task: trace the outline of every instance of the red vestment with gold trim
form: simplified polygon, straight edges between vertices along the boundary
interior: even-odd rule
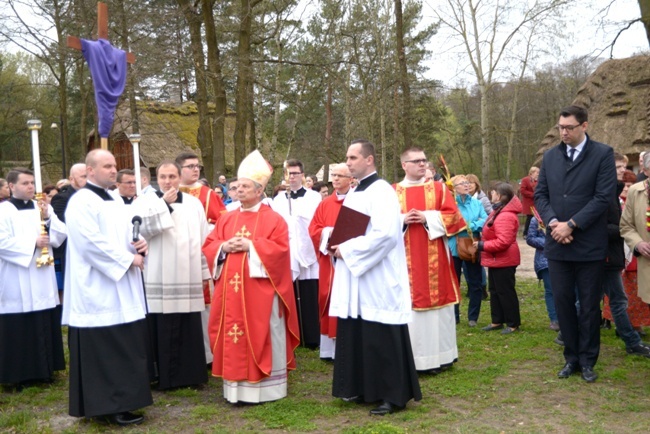
[[[413,310],[428,310],[442,307],[460,302],[460,293],[451,256],[442,236],[431,241],[423,224],[409,224],[404,236]],[[430,181],[423,184],[409,185],[397,184],[393,186],[396,190],[402,214],[406,213],[413,209],[424,211],[440,211],[443,227],[448,238],[466,228],[466,224],[456,204],[454,196],[444,184],[437,182]]]
[[[292,284],[290,265],[288,229],[282,217],[263,204],[257,212],[242,212],[238,209],[222,216],[211,234],[206,240],[203,249],[212,273],[216,256],[222,244],[235,236],[244,236],[250,240],[261,260],[268,278],[250,278],[248,252],[231,253],[227,255],[220,275],[215,284],[208,328],[210,342],[214,356],[212,371],[214,375],[230,381],[241,381],[258,382],[270,376],[272,365],[272,349],[269,323],[274,296],[279,296],[280,316],[285,319],[287,346],[286,345],[287,369],[296,369],[294,350],[299,344],[299,330]]]

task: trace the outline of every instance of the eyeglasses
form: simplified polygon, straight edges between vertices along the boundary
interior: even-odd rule
[[[288,175],[291,176],[298,176],[302,174],[304,172],[288,172]]]
[[[455,186],[453,187],[468,185],[470,185],[470,182],[466,181],[465,182],[461,182],[453,185]]]
[[[191,170],[196,170],[194,169],[202,170],[204,166],[203,166],[199,164],[190,164],[188,165],[182,166],[182,168],[187,168]]]
[[[407,163],[411,163],[419,165],[420,164],[425,164],[429,161],[426,159],[418,159],[414,160],[408,160],[404,161]]]
[[[576,128],[582,125],[582,122],[581,124],[575,125],[556,125],[556,127],[560,132],[564,130],[568,131],[566,132],[571,132]]]
[[[351,178],[351,176],[344,175],[338,174],[332,174],[331,177],[334,178]]]

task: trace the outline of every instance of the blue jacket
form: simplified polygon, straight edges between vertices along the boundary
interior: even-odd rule
[[[541,279],[539,272],[548,268],[548,261],[544,253],[545,237],[545,232],[539,229],[539,224],[536,218],[534,217],[530,220],[530,224],[526,239],[528,245],[535,248],[536,250],[534,257],[534,269],[539,279]]]
[[[545,252],[548,259],[560,261],[601,261],[605,259],[608,247],[607,212],[611,202],[616,199],[616,172],[612,147],[592,140],[587,136],[587,142],[575,161],[570,161],[567,155],[567,144],[561,143],[545,152],[540,170],[539,179],[534,195],[535,205],[547,228]],[[559,244],[551,237],[548,225],[554,218],[563,223],[572,218],[578,227],[572,232],[573,240],[570,244]]]
[[[456,195],[456,201],[460,211],[472,232],[474,238],[478,240],[480,237],[481,232],[487,218],[487,215],[480,201],[468,195],[464,195],[464,199],[461,195]],[[449,247],[453,256],[458,257],[457,244],[456,237],[468,237],[467,231],[461,231],[458,235],[454,236],[449,239]]]

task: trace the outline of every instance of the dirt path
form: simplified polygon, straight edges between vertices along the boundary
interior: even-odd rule
[[[521,255],[521,262],[517,269],[516,273],[517,277],[526,278],[536,278],[536,274],[534,270],[534,257],[535,249],[527,245],[526,241],[524,240],[522,235],[519,233],[517,239]]]

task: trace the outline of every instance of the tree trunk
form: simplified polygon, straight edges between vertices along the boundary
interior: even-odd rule
[[[197,105],[199,120],[197,139],[201,151],[203,164],[206,168],[204,173],[213,174],[212,146],[212,138],[207,100],[207,91],[205,71],[205,59],[201,37],[201,31],[202,21],[200,16],[194,10],[189,0],[176,0],[188,24],[193,61],[196,78],[196,94],[195,101]]]
[[[215,26],[213,8],[213,2],[210,0],[202,0],[203,19],[205,26],[205,36],[207,44],[208,68],[213,89],[215,96],[215,110],[213,122],[212,151],[211,159],[213,172],[209,173],[206,169],[206,173],[209,181],[214,182],[218,179],[219,174],[225,174],[225,120],[227,112],[227,100],[221,66],[220,60],[220,54]]]
[[[646,34],[648,42],[650,46],[650,0],[638,0],[639,5],[641,14],[641,19],[645,28]]]
[[[410,148],[412,145],[410,124],[411,122],[411,112],[410,89],[408,77],[406,57],[404,45],[403,19],[402,14],[402,0],[395,0],[396,34],[396,42],[399,66],[400,82],[402,93],[402,129],[405,148]]]
[[[57,35],[59,43],[58,56],[58,70],[59,74],[58,87],[59,103],[61,138],[62,178],[67,178],[67,171],[72,159],[70,143],[68,133],[69,135],[68,117],[67,112],[68,108],[67,93],[67,71],[65,61],[65,54],[67,50],[63,33],[61,22],[61,10],[59,2],[54,2],[54,17]]]
[[[325,142],[325,156],[323,170],[323,180],[326,184],[329,180],[329,164],[331,152],[332,131],[333,123],[332,105],[333,95],[332,82],[331,84],[331,77],[328,81],[327,91],[326,108],[326,119]]]
[[[400,132],[399,123],[399,102],[398,91],[397,87],[394,87],[393,98],[394,96],[393,124],[394,122],[393,141],[393,171],[392,178],[393,182],[397,182],[398,177],[399,147],[399,136]]]
[[[248,132],[248,140],[245,154],[247,155],[254,150],[257,149],[256,124],[254,106],[254,96],[255,98],[253,75],[253,67],[252,63],[249,63],[249,74],[247,98],[247,108],[246,112],[247,116]]]
[[[129,106],[131,115],[132,133],[135,134],[140,134],[139,126],[139,122],[135,92],[135,81],[132,64],[127,64],[127,74],[126,91],[129,102]],[[124,0],[119,1],[121,28],[121,41],[122,49],[128,52],[129,51],[129,37],[128,18],[124,4]]]
[[[482,177],[481,181],[483,186],[488,186],[490,171],[490,145],[489,128],[488,105],[488,85],[484,84],[479,84],[480,94],[480,103],[481,111],[480,122],[482,149]]]
[[[283,55],[282,46],[280,42],[279,33],[276,41],[278,52],[278,63],[276,64],[275,77],[275,83],[274,108],[273,131],[271,142],[271,149],[270,158],[274,158],[278,143],[280,131],[280,121],[281,99],[280,89],[281,83],[282,61]],[[273,164],[275,160],[271,159],[271,163]]]
[[[247,112],[248,104],[250,53],[250,42],[252,22],[252,9],[250,0],[240,0],[240,6],[239,17],[240,21],[238,47],[236,88],[235,101],[236,120],[234,134],[234,145],[235,167],[238,167],[245,156],[246,146],[246,129],[248,125],[248,114]]]

